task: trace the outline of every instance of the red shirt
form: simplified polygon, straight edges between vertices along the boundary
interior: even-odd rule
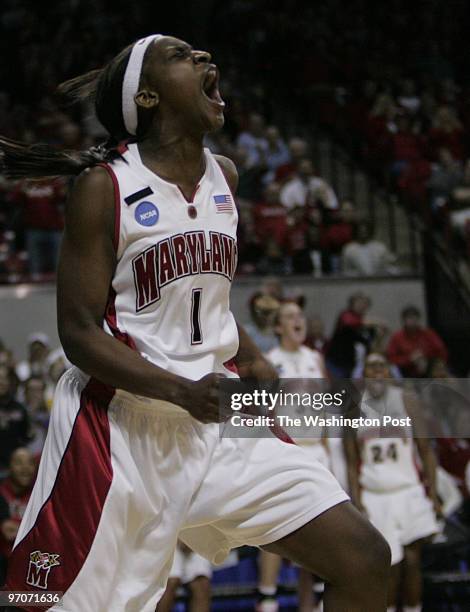
[[[28,503],[32,490],[32,486],[24,493],[19,495],[15,492],[10,479],[6,477],[0,484],[0,494],[4,499],[6,501],[9,508],[9,520],[15,521],[18,525],[20,524]],[[0,554],[7,556],[10,554],[13,544],[13,542],[8,542],[4,537],[2,533],[0,533]]]
[[[440,358],[447,362],[448,353],[444,344],[436,332],[428,328],[420,328],[412,333],[402,329],[394,333],[390,339],[387,352],[391,362],[399,367],[404,375],[408,377],[418,377],[419,374],[411,360],[411,355],[416,351],[422,352],[427,359]]]
[[[287,216],[285,208],[280,204],[269,204],[262,202],[256,205],[253,211],[253,215],[255,224],[255,231],[258,238],[262,241],[272,238],[281,246],[285,243],[286,236],[288,228],[287,225]]]
[[[10,200],[23,207],[23,219],[25,227],[29,229],[58,230],[62,230],[64,225],[63,214],[63,207],[65,195],[64,182],[59,180],[46,180],[37,183],[25,182],[18,185],[11,195]]]

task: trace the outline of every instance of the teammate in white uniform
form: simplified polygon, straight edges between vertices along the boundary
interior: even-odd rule
[[[381,428],[360,427],[355,434],[348,435],[345,440],[351,495],[357,506],[363,510],[389,543],[392,553],[392,572],[389,590],[389,610],[394,612],[398,603],[400,583],[403,574],[403,590],[404,612],[419,612],[421,608],[421,593],[420,554],[423,540],[438,531],[435,511],[440,514],[440,504],[436,490],[436,462],[427,439],[415,437],[418,432],[401,420],[405,427]],[[384,356],[377,353],[372,353],[366,358],[364,372],[366,386],[361,403],[361,414],[367,418],[380,418],[386,415],[398,419],[412,418],[415,427],[421,425],[415,397],[385,380],[390,377],[388,362]],[[421,481],[416,462],[418,449],[429,494],[429,498]]]
[[[209,55],[171,36],[152,35],[125,49],[104,68],[68,82],[61,90],[79,99],[94,99],[98,118],[112,136],[107,145],[85,152],[60,152],[0,140],[4,171],[11,176],[80,175],[68,200],[58,279],[59,332],[66,354],[75,365],[59,381],[35,489],[22,522],[8,568],[7,589],[64,592],[61,612],[153,612],[165,588],[178,538],[214,563],[222,562],[231,549],[245,544],[261,546],[299,563],[329,581],[325,598],[330,611],[378,612],[385,608],[384,590],[389,570],[389,549],[382,537],[354,507],[328,470],[318,462],[314,471],[304,450],[276,439],[220,439],[219,375],[247,376],[270,381],[277,375],[236,322],[229,308],[229,292],[235,268],[237,214],[233,197],[237,179],[234,163],[203,150],[203,135],[224,125],[224,105],[218,90],[218,72]]]
[[[210,588],[210,580],[212,576],[212,567],[210,562],[179,542],[175,551],[172,567],[169,573],[169,577],[164,595],[160,601],[155,612],[172,612],[178,587],[182,584],[187,586],[190,595],[189,612],[209,612],[211,596]]]
[[[279,338],[279,346],[272,349],[265,355],[276,369],[281,379],[326,379],[327,375],[323,357],[319,351],[312,350],[304,345],[307,333],[307,325],[305,315],[297,303],[293,302],[286,302],[281,305],[276,315],[275,324],[275,331]],[[259,584],[258,589],[259,597],[257,612],[275,612],[279,609],[276,598],[278,578],[282,560],[280,556],[261,551],[259,562]],[[326,439],[294,438],[296,443],[303,448],[311,460],[312,470],[314,470],[317,460],[331,471],[327,442]],[[312,574],[301,568],[299,578],[299,612],[311,612],[313,605],[313,581]]]

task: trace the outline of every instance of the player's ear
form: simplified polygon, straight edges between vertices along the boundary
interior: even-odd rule
[[[151,109],[157,106],[159,102],[159,96],[157,92],[144,89],[137,92],[134,97],[134,100],[137,106],[146,109]]]

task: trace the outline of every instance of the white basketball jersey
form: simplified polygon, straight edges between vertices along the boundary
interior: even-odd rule
[[[160,178],[143,164],[136,144],[131,144],[122,151],[122,157],[106,165],[114,181],[116,204],[116,234],[117,264],[112,283],[112,289],[105,319],[105,330],[132,346],[145,358],[170,372],[195,380],[211,372],[227,372],[223,364],[235,356],[238,349],[238,333],[235,321],[229,307],[229,293],[237,262],[236,230],[238,217],[235,203],[221,168],[208,149],[205,150],[206,169],[190,203],[177,186]]]
[[[281,378],[321,378],[325,376],[322,366],[322,358],[320,353],[305,346],[301,346],[297,351],[288,351],[280,347],[276,347],[272,349],[266,355],[267,359],[273,364]]]
[[[368,490],[378,492],[388,492],[420,483],[419,475],[415,461],[415,448],[411,428],[403,428],[403,436],[397,436],[397,428],[394,429],[395,437],[376,437],[379,434],[370,428],[365,427],[357,429],[357,434],[361,450],[360,481],[361,486]],[[375,399],[366,391],[363,396],[361,404],[361,412],[367,417],[372,417],[384,414],[398,418],[402,418],[408,416],[405,408],[402,389],[388,385],[383,396]],[[384,436],[388,434],[382,427],[380,433]]]

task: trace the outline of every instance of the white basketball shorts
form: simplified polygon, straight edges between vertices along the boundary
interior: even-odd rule
[[[6,589],[17,591],[63,591],[62,605],[42,608],[66,612],[153,612],[164,591],[178,538],[214,564],[221,563],[233,548],[245,545],[261,546],[282,538],[333,506],[349,499],[330,472],[319,463],[314,463],[302,449],[273,437],[265,439],[220,439],[218,424],[201,424],[183,410],[168,410],[106,387],[72,367],[60,380],[56,391],[49,429],[34,489],[18,533],[8,568]],[[38,607],[23,607],[34,612]]]
[[[374,492],[363,490],[361,499],[371,522],[387,541],[391,549],[392,559],[392,565],[400,562],[403,558],[403,547],[423,538],[430,536],[438,532],[438,527],[432,504],[421,484],[417,484],[398,490],[390,492]]]
[[[211,579],[212,573],[212,565],[208,560],[192,551],[184,552],[178,547],[177,547],[174,554],[173,563],[169,574],[169,578],[178,578],[182,584],[186,584],[201,576]]]

